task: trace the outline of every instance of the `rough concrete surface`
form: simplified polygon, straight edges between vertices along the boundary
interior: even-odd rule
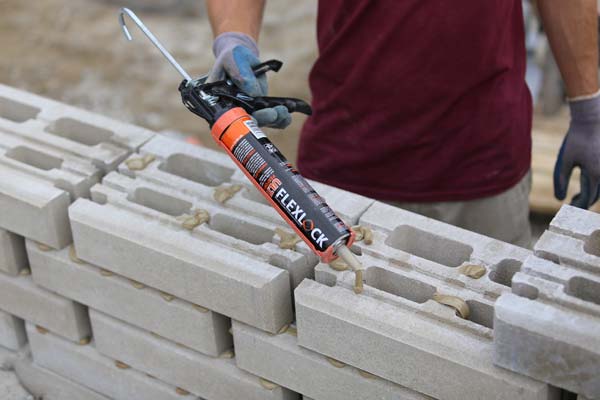
[[[556,394],[547,385],[494,366],[492,362],[492,350],[491,329],[454,317],[454,310],[432,301],[418,304],[421,300],[417,298],[410,300],[398,297],[392,302],[389,296],[368,292],[369,287],[365,287],[365,294],[357,295],[350,289],[339,286],[329,287],[306,279],[295,291],[298,340],[301,346],[364,370],[373,374],[439,399],[487,399],[492,392],[495,399],[554,399]]]
[[[258,377],[241,370],[235,364],[235,360],[230,357],[208,357],[146,332],[94,310],[89,310],[95,334],[96,345],[100,353],[112,358],[117,358],[133,367],[149,373],[166,382],[172,383],[208,400],[243,398],[250,400],[269,399],[297,399],[297,394],[281,387],[267,388],[262,386]]]
[[[237,366],[242,369],[303,394],[305,400],[307,395],[314,399],[321,400],[375,399],[382,400],[424,400],[432,398],[374,376],[347,365],[342,364],[335,365],[324,356],[298,346],[294,329],[278,335],[271,335],[234,320],[233,328]]]
[[[77,259],[73,248],[68,248],[58,251],[41,252],[32,242],[28,241],[27,246],[31,262],[33,280],[36,284],[120,319],[211,356],[216,356],[232,346],[232,338],[228,331],[230,327],[229,318],[178,299],[134,281],[115,275],[106,274],[106,271]]]
[[[28,268],[28,264],[24,241],[23,237],[2,229],[0,229],[0,271],[12,275],[18,275],[21,270]]]
[[[0,309],[6,312],[56,333],[68,339],[76,342],[90,337],[91,331],[87,309],[80,304],[37,286],[33,281],[31,276],[21,276],[13,277],[0,272]]]
[[[117,365],[115,361],[99,354],[94,347],[93,343],[86,345],[79,345],[63,339],[51,333],[42,334],[36,330],[34,326],[28,324],[27,329],[34,363],[38,365],[114,400],[195,400],[195,396],[178,393],[177,389],[145,374],[121,364]]]
[[[288,272],[245,253],[203,240],[202,235],[183,229],[181,221],[172,216],[191,212],[191,204],[185,201],[168,197],[152,191],[138,191],[138,203],[163,201],[163,206],[169,208],[166,214],[128,200],[123,192],[112,190],[105,186],[96,186],[97,198],[105,201],[101,204],[82,199],[74,204],[69,210],[78,257],[82,259],[175,296],[274,333],[292,320],[292,313],[290,279]],[[111,248],[111,252],[106,251],[97,243],[103,243]]]

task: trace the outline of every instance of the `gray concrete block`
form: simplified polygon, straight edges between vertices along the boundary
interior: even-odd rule
[[[0,271],[14,276],[19,274],[21,270],[28,268],[28,262],[25,249],[24,238],[11,232],[1,229],[0,230]]]
[[[532,253],[525,249],[447,224],[376,201],[360,218],[360,225],[373,229],[373,242],[370,246],[358,241],[357,245],[363,254],[372,256],[403,269],[414,269],[426,275],[432,276],[453,285],[462,286],[481,293],[492,299],[496,298],[504,292],[509,292],[513,275],[520,270],[522,263]],[[471,265],[485,267],[485,274],[477,279],[466,276],[461,269]]]
[[[471,320],[465,320],[455,316],[455,310],[428,299],[436,292],[453,295],[453,287],[440,284],[432,288],[426,283],[404,277],[383,275],[380,290],[366,285],[363,295],[357,295],[350,289],[354,277],[342,276],[336,286],[330,287],[307,279],[295,290],[298,339],[300,345],[401,385],[441,400],[488,399],[492,392],[495,399],[554,399],[556,394],[549,386],[495,366],[492,362],[493,349],[491,325],[492,309],[482,301],[482,297],[476,302],[469,298],[464,298],[471,309]],[[468,291],[462,295],[476,296],[476,292]]]
[[[94,198],[98,203],[81,199],[70,207],[69,212],[78,256],[88,262],[188,301],[271,332],[276,332],[284,325],[292,320],[290,274],[279,266],[301,259],[302,255],[292,251],[288,252],[289,258],[278,258],[267,261],[231,246],[232,241],[225,245],[206,240],[206,236],[197,229],[190,231],[184,228],[180,216],[191,212],[192,204],[188,201],[163,194],[153,190],[137,190],[133,197],[103,185],[97,185],[94,189]],[[222,215],[222,219],[227,226],[227,215]],[[229,229],[236,226],[229,224]]]
[[[228,209],[237,211],[279,224],[284,223],[276,212],[258,192],[226,154],[212,150],[195,146],[165,137],[157,136],[141,148],[140,153],[145,155],[150,154],[156,157],[158,162],[149,167],[148,172],[138,171],[132,172],[138,177],[153,179],[148,176],[160,177],[152,171],[158,170],[162,172],[164,177],[171,181],[176,186],[183,185],[197,193],[204,193],[207,198],[212,198],[212,188],[227,183],[242,184],[245,188],[226,203]],[[372,204],[373,200],[323,184],[309,180],[310,184],[327,200],[329,204],[346,222],[353,224],[357,222],[360,215]],[[133,173],[121,165],[120,170],[124,173]]]
[[[291,231],[279,217],[276,223],[269,220],[265,212],[261,217],[260,213],[253,214],[230,208],[229,200],[224,206],[213,199],[214,188],[201,185],[194,181],[187,181],[175,175],[161,171],[159,162],[153,162],[145,170],[135,172],[141,175],[134,179],[115,173],[107,175],[103,181],[103,186],[119,192],[110,191],[110,197],[121,197],[121,201],[130,201],[164,211],[155,204],[150,204],[151,194],[165,202],[183,202],[191,205],[192,210],[206,210],[210,216],[209,221],[193,228],[195,234],[204,240],[220,244],[228,248],[234,248],[255,258],[287,270],[290,276],[290,282],[293,290],[304,278],[314,276],[313,269],[319,260],[305,244],[297,244],[298,251],[278,247],[279,236],[275,233],[278,227]],[[107,192],[100,187],[95,187],[93,193],[94,198],[102,198]],[[201,168],[201,165],[184,164],[188,169]],[[174,222],[181,224],[180,220],[171,216]],[[144,193],[146,197],[142,200]]]
[[[176,388],[121,364],[117,365],[115,361],[99,354],[92,344],[82,346],[62,339],[50,333],[42,334],[37,331],[34,326],[27,324],[27,329],[34,363],[53,372],[114,400],[194,400],[195,396],[179,394]]]
[[[550,224],[549,230],[544,233],[534,247],[534,251],[537,256],[550,260],[556,263],[569,265],[573,268],[588,271],[600,275],[600,214],[565,205],[559,211]]]
[[[45,400],[110,400],[109,398],[70,380],[54,373],[33,363],[31,357],[27,357],[16,360],[14,365],[15,371],[20,382],[29,392],[38,398]]]
[[[19,276],[15,277],[0,273],[0,309],[8,313],[52,331],[70,340],[77,341],[88,338],[92,333],[86,308],[80,304],[37,286],[30,276]]]
[[[297,399],[297,394],[281,387],[266,388],[261,385],[259,378],[236,367],[234,359],[208,357],[189,349],[182,347],[91,309],[90,314],[94,330],[96,345],[99,351],[106,356],[119,359],[135,368],[142,370],[164,381],[169,382],[208,400],[244,398],[245,399]]]
[[[234,320],[233,327],[237,367],[303,394],[305,399],[307,395],[314,399],[331,400],[365,399],[392,400],[423,400],[432,398],[374,376],[370,376],[349,365],[341,367],[332,365],[325,356],[300,347],[297,343],[297,337],[289,331],[278,335],[271,335]]]
[[[154,136],[154,132],[140,127],[118,121],[52,100],[0,84],[0,130],[7,132],[37,143],[47,148],[56,148],[66,152],[89,160],[105,173],[115,169],[120,162],[126,158],[128,154],[140,148],[142,144]]]
[[[0,227],[15,233],[35,240],[55,248],[62,248],[71,242],[71,234],[66,210],[72,200],[81,197],[90,197],[90,187],[99,181],[101,172],[88,161],[58,149],[46,147],[31,140],[27,140],[13,134],[6,133],[0,130],[0,210]]]
[[[495,347],[494,361],[497,365],[591,398],[600,398],[600,292],[600,275],[567,265],[559,265],[533,256],[525,262],[522,273],[516,274],[513,280],[513,294],[503,294],[496,303],[494,343]]]
[[[102,274],[102,269],[91,265],[77,259],[73,247],[57,251],[42,251],[32,242],[28,240],[27,249],[30,256],[33,280],[38,285],[137,326],[208,355],[215,356],[232,347],[232,338],[229,332],[230,324],[229,318],[206,309],[202,309],[178,298],[172,299],[157,290],[139,284],[117,275],[108,276]]]
[[[12,371],[15,360],[19,357],[19,352],[5,348],[0,345],[0,371]]]
[[[27,343],[27,339],[23,320],[16,317],[3,311],[0,311],[0,346],[16,351],[22,348]],[[0,303],[0,308],[3,306]]]

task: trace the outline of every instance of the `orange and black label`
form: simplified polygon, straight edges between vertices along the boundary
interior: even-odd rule
[[[345,238],[350,237],[351,232],[344,222],[340,219],[311,186],[285,158],[256,125],[252,119],[243,117],[235,121],[227,127],[225,132],[220,132],[219,138],[222,144],[245,172],[246,176],[253,181],[263,194],[279,209],[280,213],[296,230],[311,247],[319,253],[324,253],[334,244]]]

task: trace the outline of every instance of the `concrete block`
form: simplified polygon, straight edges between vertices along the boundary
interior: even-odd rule
[[[31,357],[27,357],[16,360],[14,367],[20,382],[27,390],[37,398],[45,400],[110,400],[109,398],[70,380],[54,373],[33,363]]]
[[[40,144],[0,130],[0,210],[0,227],[7,230],[45,244],[54,248],[62,248],[71,242],[71,234],[66,210],[73,199],[90,196],[89,188],[100,180],[101,172],[88,161],[54,148],[48,148]]]
[[[79,345],[62,339],[52,333],[40,334],[33,325],[26,324],[34,363],[53,372],[114,400],[194,400],[195,396],[178,394],[183,392],[175,388],[147,375],[99,354],[93,344]]]
[[[115,169],[120,162],[126,158],[128,154],[140,148],[142,144],[154,136],[154,132],[140,127],[118,121],[52,100],[0,84],[0,131],[8,132],[37,143],[47,148],[54,148],[89,160],[105,173]]]
[[[278,386],[267,388],[262,386],[259,377],[252,375],[237,368],[233,358],[216,358],[208,357],[189,349],[178,346],[173,343],[93,310],[89,310],[95,334],[96,345],[100,353],[112,358],[116,358],[135,368],[142,370],[166,382],[171,383],[208,400],[241,398],[248,399],[297,399],[297,394]]]
[[[207,198],[212,198],[212,188],[227,183],[242,184],[245,188],[227,202],[227,208],[279,224],[283,223],[281,218],[230,159],[225,153],[191,145],[165,137],[157,136],[141,148],[140,153],[146,155],[153,155],[159,161],[149,168],[149,172],[139,171],[134,172],[135,176],[151,179],[149,175],[156,177],[160,175],[151,172],[157,170],[162,171],[164,175],[161,180],[165,178],[177,186],[183,185],[197,193],[204,193]],[[324,197],[340,217],[350,224],[355,224],[362,213],[372,204],[373,200],[323,184],[309,180],[310,184]],[[127,168],[122,166],[121,172],[127,173]]]
[[[513,280],[513,294],[503,294],[496,303],[494,344],[495,348],[494,361],[497,365],[591,398],[600,398],[600,301],[600,275],[568,265],[559,265],[533,256],[525,262],[522,273],[516,274]]]
[[[19,274],[21,270],[28,268],[28,262],[23,237],[2,229],[0,229],[0,271],[14,276]]]
[[[302,346],[401,385],[441,400],[486,399],[493,393],[494,399],[554,399],[556,394],[547,385],[494,366],[492,362],[493,349],[491,323],[493,309],[480,293],[439,283],[435,286],[403,275],[389,275],[387,270],[383,272],[377,268],[367,272],[366,285],[363,295],[357,295],[350,289],[354,278],[343,274],[336,286],[330,287],[307,279],[295,290],[298,342]],[[435,292],[463,298],[470,307],[471,315],[467,321],[455,315],[455,310],[431,300]],[[369,286],[369,274],[378,288]]]
[[[532,253],[525,249],[394,207],[377,201],[360,217],[360,225],[373,229],[373,243],[369,246],[360,241],[356,245],[363,254],[372,256],[403,269],[414,269],[426,275],[432,276],[453,285],[457,285],[483,294],[490,299],[496,298],[505,292],[509,292],[513,275],[520,270],[522,263]],[[472,266],[483,267],[484,275],[475,279],[465,274],[464,268]]]
[[[70,340],[79,341],[90,337],[91,331],[87,310],[84,306],[73,301],[41,288],[34,284],[31,276],[21,276],[13,277],[0,272],[0,309],[6,312],[56,333]]]
[[[7,348],[7,349],[16,351],[22,348],[27,342],[27,338],[25,332],[24,321],[12,315],[2,311],[0,311],[0,346]],[[0,307],[2,307],[1,303]]]
[[[82,198],[70,207],[69,212],[78,256],[88,262],[193,303],[267,331],[275,332],[292,320],[290,274],[280,267],[286,265],[290,269],[297,262],[304,263],[302,254],[288,250],[284,257],[266,260],[235,247],[243,241],[228,240],[226,245],[206,240],[204,229],[186,230],[182,225],[182,220],[188,219],[193,208],[192,202],[171,196],[154,189],[141,188],[130,195],[103,185],[96,185],[93,192],[95,203]],[[224,214],[212,217],[212,226],[222,223],[223,229],[243,229]],[[254,236],[248,239],[265,241],[266,231],[253,231],[249,226],[246,233]]]
[[[208,355],[216,356],[232,347],[232,337],[228,331],[231,325],[229,318],[176,298],[172,299],[158,291],[117,275],[108,276],[103,270],[77,259],[73,247],[57,251],[41,251],[33,242],[28,241],[27,248],[31,261],[33,279],[36,284],[144,329]]]
[[[550,260],[556,263],[569,265],[573,268],[584,270],[600,275],[600,214],[565,205],[560,210],[551,222],[549,230],[544,233],[534,247],[534,251],[537,256]]]
[[[15,360],[19,357],[19,353],[13,350],[10,350],[1,346],[0,347],[0,371],[12,371]]]
[[[279,236],[275,233],[277,228],[286,228],[282,219],[275,223],[264,218],[229,208],[229,201],[224,206],[213,199],[214,188],[205,187],[195,182],[188,181],[158,169],[158,163],[154,162],[156,168],[153,172],[149,166],[145,169],[143,177],[132,179],[124,175],[113,173],[106,176],[102,185],[121,192],[121,201],[131,201],[162,212],[167,211],[157,203],[151,204],[152,195],[158,199],[162,197],[164,202],[190,204],[192,210],[206,210],[210,216],[210,220],[193,228],[194,233],[206,240],[236,249],[263,261],[287,270],[290,276],[290,282],[293,290],[304,278],[314,276],[313,268],[319,260],[304,243],[297,245],[299,251],[278,247]],[[101,188],[95,188],[93,195],[95,199],[105,195]],[[181,219],[174,218],[174,222],[181,226]],[[110,193],[117,198],[116,191]]]
[[[234,320],[233,327],[237,367],[303,394],[305,399],[307,395],[314,399],[331,400],[363,399],[394,400],[423,400],[432,398],[374,376],[347,365],[341,367],[335,366],[324,356],[298,346],[294,331],[289,330],[285,333],[277,335],[271,335]]]

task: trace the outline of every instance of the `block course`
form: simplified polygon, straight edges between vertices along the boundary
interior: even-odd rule
[[[116,358],[136,368],[153,375],[162,380],[178,386],[207,400],[228,399],[239,398],[242,393],[244,398],[249,400],[278,399],[298,399],[297,394],[281,387],[266,388],[261,385],[259,377],[252,375],[237,368],[234,359],[208,357],[189,349],[182,347],[98,312],[90,309],[90,314],[95,334],[96,346],[101,353],[112,358]]]
[[[117,366],[115,361],[99,354],[93,344],[79,345],[65,340],[51,333],[42,334],[36,330],[32,324],[26,325],[34,363],[38,365],[114,400],[194,400],[196,396],[179,394],[176,388],[126,366]]]
[[[549,230],[544,233],[534,248],[535,256],[528,258],[521,271],[513,279],[512,293],[503,295],[498,301],[495,318],[496,329],[494,362],[498,365],[589,398],[600,398],[600,285],[600,258],[597,254],[600,234],[600,215],[568,206],[564,206],[551,222]]]
[[[362,371],[348,365],[339,364],[335,366],[324,356],[298,346],[296,337],[293,330],[277,335],[271,335],[239,322],[233,321],[233,328],[237,366],[242,369],[303,394],[306,400],[308,395],[313,399],[322,400],[372,399],[385,400],[426,400],[432,398],[374,376],[370,376]]]
[[[69,210],[78,257],[88,262],[188,301],[271,332],[275,332],[292,320],[291,290],[289,273],[245,252],[206,240],[203,233],[186,230],[174,216],[160,212],[128,200],[126,193],[99,185],[93,189],[94,199],[102,203],[80,199]],[[289,250],[289,258],[302,261],[301,254]],[[140,196],[147,194],[151,200],[157,193],[140,191]],[[185,203],[184,213],[189,212],[192,206]],[[104,250],[110,248],[110,253]]]
[[[454,315],[454,310],[430,300],[418,305],[423,299],[410,300],[373,291],[366,285],[364,295],[355,295],[350,288],[337,285],[332,288],[306,279],[296,290],[296,310],[299,345],[356,367],[383,378],[439,399],[485,398],[492,392],[496,399],[554,399],[556,394],[546,385],[492,365],[492,333],[490,328],[463,320]],[[461,386],[455,382],[465,382]]]
[[[52,372],[33,363],[31,357],[24,357],[16,360],[14,367],[16,373],[22,385],[32,394],[38,398],[45,400],[112,400],[107,397]]]
[[[49,99],[0,84],[0,130],[40,144],[46,148],[55,148],[76,156],[89,160],[104,173],[114,170],[120,162],[124,160],[128,154],[137,150],[146,142],[156,134],[146,129],[112,119]]]
[[[211,356],[217,356],[232,346],[232,338],[228,331],[231,327],[229,318],[176,298],[172,299],[169,295],[117,275],[106,274],[106,270],[86,263],[78,259],[73,247],[57,251],[41,251],[33,242],[27,241],[27,248],[31,262],[33,280],[36,284],[120,319]]]

